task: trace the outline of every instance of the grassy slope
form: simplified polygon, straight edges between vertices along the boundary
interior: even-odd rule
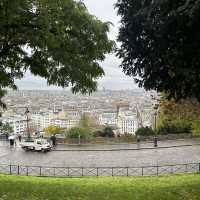
[[[140,177],[136,178],[130,177],[121,177],[77,178],[47,178],[27,177],[5,176],[0,174],[0,200],[64,200],[130,200],[200,200],[200,174],[193,174],[191,175],[163,176],[164,177]]]

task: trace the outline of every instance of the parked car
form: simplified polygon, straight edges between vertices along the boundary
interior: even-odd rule
[[[26,151],[32,150],[33,151],[40,151],[45,152],[50,151],[52,147],[51,146],[49,142],[45,139],[36,139],[32,141],[27,141],[23,142],[20,144],[23,150],[24,149]]]

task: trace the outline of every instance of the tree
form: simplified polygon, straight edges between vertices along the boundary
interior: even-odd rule
[[[55,125],[49,125],[48,127],[44,129],[45,134],[49,136],[52,135],[61,133],[62,130],[59,126]]]
[[[81,128],[89,130],[90,128],[90,120],[89,116],[88,116],[84,113],[81,118],[80,121],[80,126]]]
[[[174,133],[182,133],[191,132],[192,125],[195,121],[200,119],[200,102],[199,102],[195,99],[189,98],[191,99],[183,99],[178,102],[172,99],[171,100],[167,100],[165,96],[162,96],[159,108],[159,112],[157,124],[158,126],[158,131],[163,134]]]
[[[185,123],[191,123],[196,120],[200,119],[200,102],[199,102],[195,99],[191,98],[187,99],[183,99],[178,102],[172,99],[168,101],[164,95],[161,99],[159,108],[158,125],[158,126],[163,124],[164,122],[167,123],[172,123],[178,121],[182,121]]]
[[[200,120],[195,120],[192,124],[192,132],[194,136],[200,137]]]
[[[151,127],[142,127],[138,129],[137,129],[135,133],[135,135],[140,136],[140,135],[143,136],[148,136],[156,134],[155,133],[152,129]]]
[[[97,119],[93,116],[89,114],[84,113],[81,118],[80,121],[80,127],[85,129],[90,132],[93,132],[102,128],[101,127],[97,122]]]
[[[103,23],[94,16],[89,14],[85,6],[81,1],[67,0],[52,1],[44,0],[1,0],[0,5],[0,82],[0,99],[6,94],[5,88],[12,88],[16,90],[15,79],[20,79],[24,76],[25,72],[30,71],[33,75],[42,77],[46,79],[49,85],[55,85],[63,87],[72,86],[72,91],[85,93],[94,91],[97,86],[96,79],[104,75],[104,71],[100,66],[98,61],[104,60],[105,54],[111,52],[114,43],[108,39],[107,34],[109,30],[109,23]],[[1,106],[6,106],[4,105],[1,100]]]
[[[161,92],[165,91],[170,99],[172,97],[176,100],[188,97],[196,97],[200,101],[200,33],[200,1],[196,0],[118,0],[116,7],[121,18],[121,25],[119,33],[118,40],[121,44],[121,48],[117,50],[117,56],[123,60],[121,66],[126,75],[132,76],[138,85],[148,90],[152,89]]]
[[[6,133],[8,134],[13,132],[13,127],[9,125],[11,124],[7,123],[3,124],[5,123],[1,123],[0,128],[1,132]]]
[[[70,129],[66,132],[68,133],[65,135],[69,138],[78,138],[80,137],[82,139],[87,139],[91,137],[92,136],[90,131],[89,133],[88,130],[83,128],[78,127],[74,127]]]
[[[109,126],[106,126],[103,131],[100,132],[100,136],[103,137],[114,137],[115,133],[114,135],[113,128]]]

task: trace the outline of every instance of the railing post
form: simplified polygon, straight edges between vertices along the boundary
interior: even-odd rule
[[[127,176],[129,176],[129,168],[127,166]]]
[[[188,168],[186,163],[185,168],[185,172],[187,173],[188,172]]]
[[[173,164],[171,167],[171,174],[173,174]]]
[[[67,168],[68,170],[68,177],[69,175],[69,167]]]
[[[18,164],[17,171],[18,176],[19,174],[19,166]]]
[[[39,173],[40,177],[42,174],[42,167],[40,165],[40,173],[39,171],[40,175]]]
[[[9,167],[10,175],[12,174],[12,165],[10,163]]]
[[[28,166],[26,166],[26,174],[28,177]]]
[[[199,173],[200,171],[200,162],[199,164]]]
[[[157,164],[157,177],[159,174],[159,166]]]
[[[113,175],[113,166],[112,168],[112,177]]]
[[[144,174],[144,168],[142,166],[142,177]]]
[[[82,172],[81,171],[83,177],[84,174],[83,173],[83,167],[81,168]]]
[[[54,175],[55,178],[55,166],[54,168],[53,174],[54,173],[53,175]]]

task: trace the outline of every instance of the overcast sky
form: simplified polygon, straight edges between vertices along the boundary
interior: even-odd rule
[[[99,89],[102,89],[103,87],[107,89],[115,89],[113,90],[122,89],[133,89],[138,87],[134,84],[134,83],[133,79],[124,75],[122,71],[119,67],[120,63],[120,60],[113,55],[107,55],[105,61],[100,65],[102,66],[104,70],[106,75],[98,81],[99,85]],[[113,25],[109,34],[110,39],[116,40],[116,39],[118,32],[119,22],[120,18],[116,15],[116,10],[114,10],[114,4],[117,0],[83,0],[90,13],[94,15],[98,18],[103,21],[108,21],[113,23]],[[27,73],[26,77],[19,81],[17,81],[17,84],[20,89],[57,89],[57,87],[47,87],[46,82],[45,80],[37,77],[33,77],[32,75],[28,74]]]

